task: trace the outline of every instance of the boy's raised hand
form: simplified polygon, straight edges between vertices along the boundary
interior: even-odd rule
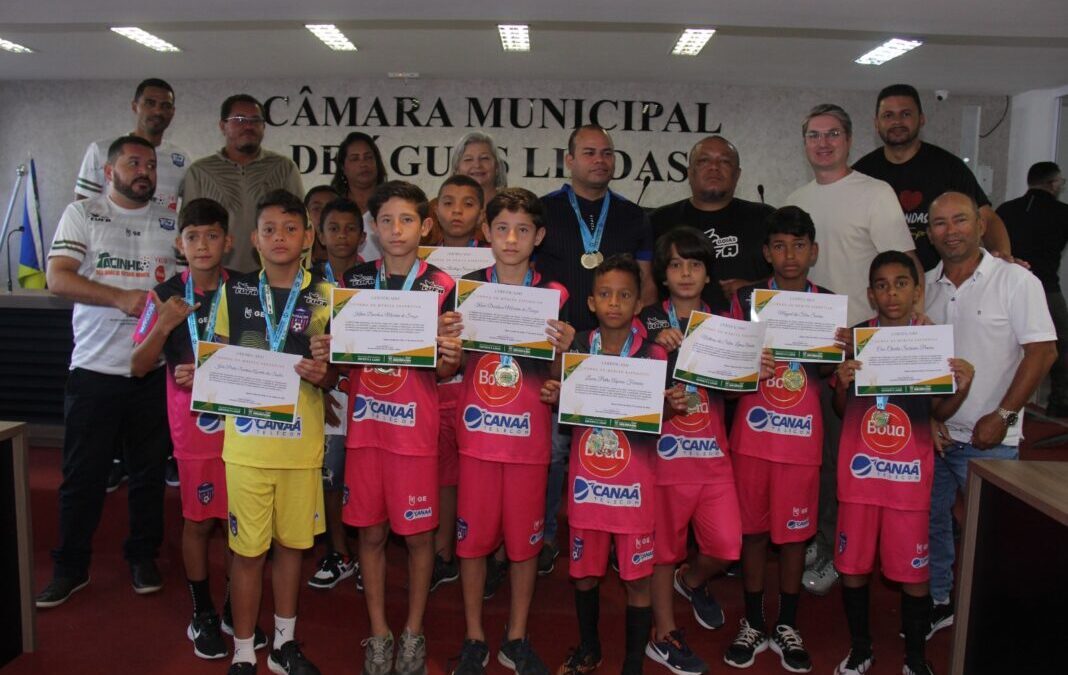
[[[974,366],[965,359],[957,358],[949,358],[949,364],[956,380],[957,387],[959,392],[967,392],[974,378],[975,370]]]
[[[463,328],[462,316],[459,312],[453,311],[449,311],[440,315],[438,321],[438,336],[443,337],[459,337]]]
[[[318,335],[312,336],[310,343],[310,349],[313,360],[325,363],[329,361],[331,338],[329,334]]]
[[[569,350],[575,335],[575,331],[574,327],[563,321],[552,319],[547,320],[548,328],[545,330],[551,344],[553,344],[558,352],[565,352]]]
[[[854,355],[854,335],[852,329],[844,327],[837,327],[835,334],[835,339],[836,345],[842,348],[848,357]]]
[[[459,337],[453,336],[439,336],[437,339],[438,351],[438,361],[443,364],[451,368],[459,366],[462,353],[462,341]]]
[[[330,369],[329,364],[324,360],[302,358],[295,366],[295,370],[301,378],[318,387],[325,388],[330,379],[329,375]]]
[[[193,382],[195,371],[195,365],[191,363],[187,364],[180,364],[175,367],[174,374],[175,383],[180,387],[187,389],[191,389]]]
[[[837,366],[835,373],[837,381],[839,387],[847,387],[852,384],[855,378],[855,372],[862,368],[862,361],[851,359],[843,362]]]
[[[760,379],[763,380],[771,379],[775,374],[775,359],[772,350],[769,348],[763,348],[761,355]]]
[[[665,348],[668,352],[672,352],[678,349],[682,344],[684,337],[681,330],[672,327],[668,327],[660,331],[654,341],[657,344]]]
[[[684,385],[680,383],[676,383],[675,385],[665,391],[665,397],[671,409],[677,414],[684,415],[688,413],[688,401]]]
[[[200,306],[200,302],[190,305],[180,296],[176,295],[172,296],[165,302],[161,301],[155,291],[149,291],[150,300],[156,305],[160,327],[168,334],[184,322],[189,315],[197,310]]]
[[[542,403],[549,405],[556,405],[559,401],[561,385],[560,381],[553,379],[548,379],[544,381],[540,391],[540,399]]]

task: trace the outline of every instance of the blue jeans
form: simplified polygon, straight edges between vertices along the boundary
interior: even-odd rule
[[[544,540],[550,542],[556,543],[557,525],[557,515],[561,501],[568,468],[571,439],[571,427],[567,425],[560,427],[554,417],[552,424],[552,446],[546,492],[546,510],[544,522]]]
[[[999,445],[987,450],[980,450],[967,443],[955,443],[946,449],[945,456],[935,455],[934,462],[935,469],[930,512],[929,543],[930,589],[934,602],[943,603],[949,601],[953,585],[953,566],[955,558],[952,519],[952,509],[958,491],[963,493],[966,487],[969,459],[1018,459],[1018,446]]]

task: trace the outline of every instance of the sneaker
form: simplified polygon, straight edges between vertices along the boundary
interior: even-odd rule
[[[847,657],[838,665],[834,671],[835,675],[862,675],[868,672],[872,667],[874,658],[870,650],[866,655],[851,649]]]
[[[744,617],[740,622],[740,630],[728,648],[724,656],[725,663],[737,668],[748,668],[753,664],[756,655],[768,649],[769,641],[767,635],[763,632],[752,628]]]
[[[805,550],[804,567],[806,570],[814,567],[818,561],[819,555],[819,549],[814,538],[807,546]]]
[[[934,604],[931,611],[931,627],[926,637],[929,641],[933,635],[940,630],[950,627],[954,624],[955,616],[954,606],[952,602],[942,604]]]
[[[500,561],[491,555],[487,560],[487,564],[486,575],[483,598],[485,600],[491,599],[504,581],[508,573],[508,560]]]
[[[242,662],[231,663],[226,675],[254,675],[257,671],[256,663]]]
[[[228,604],[224,606],[223,614],[221,618],[221,629],[223,633],[229,636],[234,636],[233,623],[230,607]],[[266,647],[267,643],[267,636],[257,624],[254,629],[254,650],[260,650]]]
[[[839,575],[834,566],[832,559],[819,560],[811,569],[806,569],[802,576],[802,581],[803,587],[811,593],[822,596],[827,594],[833,585],[837,582]]]
[[[911,664],[907,663],[903,666],[902,675],[934,675],[932,667],[929,663],[921,663]]]
[[[364,586],[362,578],[362,574],[357,563],[355,575],[355,586],[357,591],[362,593],[364,590]]]
[[[789,672],[804,673],[811,671],[812,667],[810,656],[805,648],[800,634],[795,628],[782,624],[778,624],[771,635],[770,646],[771,650],[780,656],[782,667]]]
[[[483,675],[489,660],[489,650],[487,645],[484,641],[468,639],[464,641],[456,668],[451,671],[450,675]]]
[[[548,667],[533,650],[528,637],[526,638],[503,641],[497,656],[499,663],[519,675],[549,675]]]
[[[549,575],[553,572],[555,565],[555,561],[560,552],[556,544],[552,542],[545,542],[539,553],[537,567],[538,575],[543,576]]]
[[[229,653],[222,634],[219,616],[215,612],[205,613],[194,615],[187,629],[187,638],[193,642],[194,654],[203,659],[219,659],[224,657]]]
[[[600,654],[595,654],[582,644],[577,647],[572,649],[566,661],[557,671],[556,675],[585,675],[592,672],[602,664],[602,658]]]
[[[63,604],[71,595],[87,586],[90,580],[89,575],[80,578],[64,577],[56,576],[36,598],[35,602],[36,608],[50,608]]]
[[[272,650],[268,657],[267,662],[269,670],[277,675],[320,675],[320,670],[304,656],[298,643],[294,640],[289,640],[279,648]]]
[[[729,564],[725,571],[725,576],[732,578],[740,578],[742,575],[742,569],[740,561],[736,561]]]
[[[365,657],[362,671],[362,675],[390,675],[393,671],[393,661],[394,641],[391,633],[380,637],[372,636],[361,641],[361,645],[365,650]]]
[[[452,560],[447,562],[442,558],[440,554],[435,555],[434,565],[431,582],[429,590],[432,592],[441,585],[454,582],[459,579],[459,564],[458,559],[454,556]]]
[[[155,593],[162,589],[163,582],[157,567],[153,560],[144,560],[130,563],[131,580],[134,591],[140,595]]]
[[[690,649],[685,641],[683,629],[676,629],[670,633],[661,641],[650,640],[646,645],[645,654],[654,661],[664,666],[676,675],[699,675],[709,670],[707,664]]]
[[[128,479],[123,462],[118,459],[114,459],[113,463],[108,475],[106,486],[106,492],[111,493],[117,490],[120,486],[122,482]]]
[[[314,574],[307,583],[310,587],[321,590],[327,590],[333,588],[341,581],[355,574],[358,567],[357,561],[351,557],[346,560],[344,556],[338,552],[332,551],[322,557]]]
[[[172,456],[166,460],[165,467],[165,484],[169,487],[179,487],[180,485],[179,475],[177,465],[175,458]]]
[[[426,643],[424,634],[413,635],[406,629],[400,638],[393,675],[426,675],[427,671],[426,662]]]
[[[707,584],[697,588],[689,587],[684,578],[683,568],[679,567],[675,570],[673,583],[675,591],[691,602],[695,619],[704,628],[714,630],[722,627],[725,622],[725,614],[713,595],[708,589]]]

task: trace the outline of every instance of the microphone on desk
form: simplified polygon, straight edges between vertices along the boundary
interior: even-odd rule
[[[763,184],[757,184],[757,191],[760,198],[762,204],[765,204],[765,189]]]
[[[652,179],[650,175],[646,175],[643,180],[642,187],[641,191],[635,204],[639,206],[643,196]]]

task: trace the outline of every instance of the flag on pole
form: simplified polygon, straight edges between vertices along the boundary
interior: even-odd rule
[[[44,269],[44,258],[43,235],[41,224],[36,178],[35,163],[31,157],[29,164],[29,172],[24,194],[23,232],[22,232],[18,274],[19,283],[22,288],[43,289],[47,285]]]

